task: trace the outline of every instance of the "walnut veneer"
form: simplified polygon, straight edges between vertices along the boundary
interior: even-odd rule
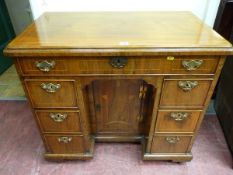
[[[226,56],[233,53],[231,44],[189,12],[105,12],[103,13],[45,13],[9,44],[4,53],[15,58],[15,64],[35,116],[46,150],[45,157],[49,159],[87,159],[93,157],[94,142],[137,142],[142,143],[143,160],[157,160],[188,161],[192,159],[191,149],[223,65]]]

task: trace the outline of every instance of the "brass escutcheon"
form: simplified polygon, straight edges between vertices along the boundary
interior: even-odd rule
[[[197,86],[198,86],[198,82],[196,81],[179,81],[178,84],[179,88],[180,88],[184,91],[186,91],[184,92],[190,91]]]
[[[189,113],[183,112],[172,112],[170,115],[170,117],[176,121],[182,121],[186,119],[189,115]]]
[[[183,66],[186,70],[191,71],[198,69],[203,63],[203,60],[183,60],[182,63]]]
[[[56,122],[62,122],[67,118],[67,114],[55,113],[57,114],[51,113],[49,114],[51,115],[49,115],[51,119],[52,119]]]
[[[111,66],[115,68],[124,68],[126,65],[128,61],[126,57],[113,57],[112,59],[111,57],[110,64]]]
[[[53,67],[54,69],[55,63],[55,61],[50,61],[50,62],[46,60],[42,61],[36,61],[35,64],[38,69],[44,72],[49,72]]]
[[[168,136],[170,137],[166,137],[166,141],[171,144],[175,144],[180,141],[180,138],[177,136]]]
[[[43,83],[40,85],[42,89],[43,89],[47,92],[51,93],[55,93],[57,90],[61,88],[61,85],[59,84],[47,83]]]
[[[68,137],[64,136],[63,137],[59,137],[58,140],[58,142],[67,143],[71,142],[72,141],[72,137]]]

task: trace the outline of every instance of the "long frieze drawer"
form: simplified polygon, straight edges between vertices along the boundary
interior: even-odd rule
[[[162,74],[160,73],[169,74],[214,74],[216,70],[219,61],[219,57],[198,56],[186,57],[182,56],[178,57],[174,57],[170,56],[164,57],[149,56],[145,57],[97,57],[57,58],[21,58],[17,60],[20,66],[21,73],[24,75],[58,75],[93,74]]]
[[[156,133],[161,132],[194,132],[196,128],[197,123],[201,114],[201,111],[199,110],[192,111],[190,110],[159,110],[156,123],[155,131]]]
[[[77,107],[76,94],[75,81],[73,80],[66,80],[46,79],[27,79],[24,81],[27,92],[33,107],[36,108],[52,108],[56,107],[63,108],[75,108]]]
[[[44,137],[46,144],[48,148],[48,151],[53,154],[68,154],[79,153],[83,153],[85,150],[84,145],[84,141],[83,136],[75,135],[49,135],[47,133]]]
[[[47,133],[45,132],[50,132],[57,133],[55,132],[65,133],[70,132],[81,133],[82,129],[81,130],[80,117],[80,111],[78,110],[74,111],[60,110],[48,110],[50,111],[42,110],[36,110],[35,113],[39,122],[40,127],[42,131],[42,132]]]
[[[188,107],[201,108],[203,107],[207,97],[212,81],[212,79],[165,79],[163,85],[162,93],[160,103],[160,107],[168,107],[170,108],[175,107],[183,107],[187,108]]]
[[[151,150],[152,153],[184,153],[188,152],[189,147],[192,139],[192,136],[188,136],[172,135],[163,135],[159,136],[154,136],[153,138]]]

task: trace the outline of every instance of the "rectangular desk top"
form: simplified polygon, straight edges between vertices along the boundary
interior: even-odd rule
[[[36,52],[41,54],[52,53],[56,55],[69,52],[75,54],[101,53],[138,52],[156,53],[157,54],[179,52],[178,54],[201,54],[209,54],[228,55],[232,53],[232,45],[217,33],[192,14],[189,12],[90,12],[63,12],[61,13],[45,13],[25,30],[25,31],[10,43],[5,51],[5,53],[11,56],[25,56],[32,55]]]

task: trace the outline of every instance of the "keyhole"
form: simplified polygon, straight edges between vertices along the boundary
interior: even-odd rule
[[[111,59],[110,64],[115,68],[123,68],[127,63],[127,58],[123,57],[115,57]]]
[[[95,109],[96,107],[96,111],[100,111],[101,109],[101,105],[100,104],[96,104]]]
[[[189,88],[190,86],[187,82],[185,85],[186,88]]]

